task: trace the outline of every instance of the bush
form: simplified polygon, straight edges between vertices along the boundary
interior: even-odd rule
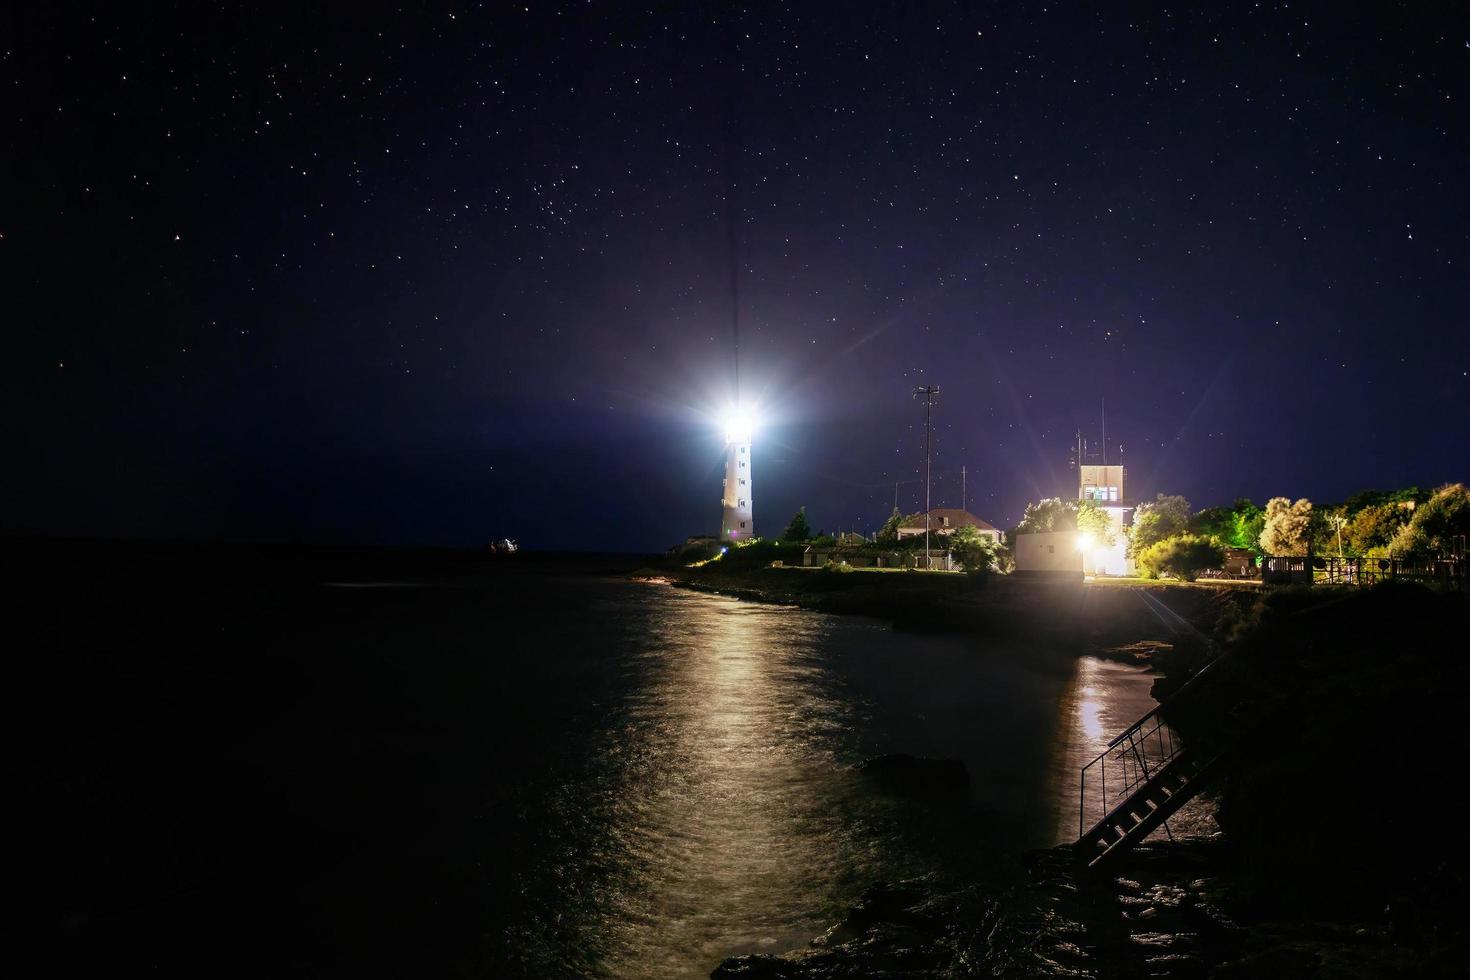
[[[1187,499],[1181,496],[1169,496],[1159,493],[1155,501],[1141,503],[1136,510],[1129,541],[1129,547],[1135,558],[1150,547],[1167,539],[1184,533],[1190,520],[1190,505]]]
[[[853,567],[845,561],[838,562],[829,560],[821,568],[822,572],[838,574],[842,574],[849,573],[854,571]]]
[[[996,548],[988,538],[980,534],[977,528],[968,525],[959,528],[949,536],[949,548],[967,572],[984,574],[995,569],[997,562]]]
[[[1225,550],[1214,538],[1187,534],[1180,534],[1157,542],[1141,551],[1134,557],[1139,569],[1146,578],[1154,578],[1166,573],[1183,581],[1193,581],[1201,571],[1222,566],[1225,559]]]

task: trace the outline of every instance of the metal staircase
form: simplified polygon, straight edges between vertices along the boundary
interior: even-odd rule
[[[1233,709],[1213,727],[1209,742],[1198,738],[1187,747],[1162,717],[1171,704],[1198,692],[1211,677],[1233,673],[1217,659],[1204,668],[1164,704],[1151,710],[1110,742],[1104,751],[1082,768],[1080,776],[1078,830],[1074,851],[1090,870],[1102,870],[1160,827],[1168,828],[1166,821],[1221,773],[1227,756],[1238,741],[1255,727],[1282,701],[1282,694],[1253,685],[1246,691],[1235,677],[1220,677],[1223,686],[1235,692]]]
[[[1167,829],[1166,821],[1208,784],[1220,768],[1225,752],[1202,752],[1181,747],[1177,752],[1146,758],[1141,734],[1131,729],[1110,750],[1123,746],[1114,763],[1114,787],[1103,784],[1101,764],[1110,753],[1106,752],[1098,757],[1099,795],[1106,812],[1092,827],[1081,834],[1073,848],[1090,869],[1099,871],[1162,826]],[[1086,772],[1084,768],[1083,810],[1086,811]]]

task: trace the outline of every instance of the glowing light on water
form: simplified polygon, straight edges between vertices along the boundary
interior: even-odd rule
[[[1102,717],[1103,703],[1096,695],[1095,689],[1091,686],[1085,686],[1081,691],[1082,699],[1079,704],[1078,710],[1079,718],[1083,733],[1089,740],[1100,740],[1104,734],[1104,729]]]

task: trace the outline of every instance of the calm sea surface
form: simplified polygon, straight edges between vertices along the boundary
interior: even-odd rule
[[[503,623],[484,655],[519,665],[503,686],[461,694],[490,712],[516,715],[515,763],[501,771],[486,799],[485,841],[473,842],[497,915],[486,938],[497,951],[532,972],[671,977],[705,976],[725,955],[799,947],[828,927],[874,882],[924,874],[1004,876],[1021,849],[1055,843],[1074,828],[1077,767],[1151,704],[1149,675],[1135,668],[994,641],[897,633],[881,622],[748,603],[661,586],[600,581],[556,583],[554,608],[547,607],[544,584],[520,582],[485,596]],[[892,751],[964,760],[973,791],[967,805],[907,800],[874,793],[849,771],[863,757]],[[439,626],[432,643],[471,643],[450,621]]]

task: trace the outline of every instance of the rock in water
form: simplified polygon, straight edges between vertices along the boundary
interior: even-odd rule
[[[711,980],[796,980],[807,973],[800,964],[789,959],[768,954],[750,954],[726,959],[710,973]]]
[[[969,790],[969,778],[966,766],[960,760],[923,758],[905,754],[891,754],[871,758],[858,764],[855,769],[867,781],[884,792],[921,798],[955,798],[968,796]]]

